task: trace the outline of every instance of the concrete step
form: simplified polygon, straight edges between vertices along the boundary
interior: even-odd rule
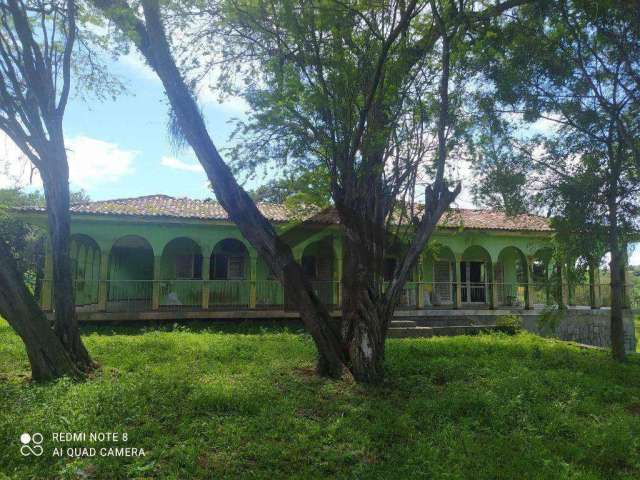
[[[409,327],[395,327],[391,326],[388,331],[388,336],[394,338],[399,338],[445,336],[466,335],[490,331],[496,329],[497,325],[483,325],[481,326],[469,325],[463,326],[429,327],[418,326],[413,328]]]

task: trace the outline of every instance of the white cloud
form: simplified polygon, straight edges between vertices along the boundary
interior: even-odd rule
[[[204,170],[200,163],[188,163],[173,157],[164,156],[159,163],[164,166],[172,169],[192,172],[204,174]]]
[[[162,83],[157,75],[147,64],[140,53],[136,50],[132,50],[129,54],[119,57],[119,60],[130,70],[138,76],[146,80],[158,84]]]
[[[249,105],[242,97],[234,96],[225,97],[221,102],[218,95],[214,92],[212,88],[207,85],[201,85],[199,89],[198,96],[199,99],[203,104],[215,107],[229,114],[236,115],[246,115],[249,110]]]
[[[471,188],[474,182],[474,174],[473,174],[470,162],[463,159],[454,159],[446,164],[446,171],[448,178],[454,181],[461,181],[462,189],[454,203],[457,208],[478,208],[473,199]]]
[[[37,172],[33,172],[31,163],[21,151],[5,134],[0,132],[0,188],[10,188],[16,186],[25,186],[29,184],[32,176],[34,181],[39,185],[40,181]]]
[[[131,150],[123,150],[116,144],[103,141],[81,135],[76,137],[70,138],[67,142],[71,183],[86,189],[92,187],[97,181],[103,182],[114,182],[125,176],[134,174],[133,162],[139,152]]]
[[[97,183],[114,183],[123,177],[134,173],[133,162],[138,153],[137,151],[122,149],[116,144],[81,135],[67,138],[66,144],[70,173],[70,182],[73,187],[90,190]],[[13,186],[25,187],[31,185],[35,187],[42,187],[42,182],[36,170],[32,175],[31,164],[22,153],[4,134],[0,139],[0,187],[6,188]]]

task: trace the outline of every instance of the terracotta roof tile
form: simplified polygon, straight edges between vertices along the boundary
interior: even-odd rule
[[[73,204],[70,209],[73,214],[105,215],[178,218],[212,220],[229,220],[228,214],[218,202],[207,200],[197,200],[186,198],[176,198],[165,195],[152,195],[141,197],[109,200]],[[548,219],[540,216],[527,214],[510,217],[501,212],[486,210],[464,209],[453,209],[442,217],[439,223],[440,228],[454,228],[519,231],[551,231]],[[262,214],[271,222],[287,222],[292,216],[285,206],[280,204],[258,203],[257,205]],[[311,221],[315,223],[336,223],[338,219],[335,211],[328,210],[315,215]],[[46,211],[41,207],[21,208],[24,211]]]

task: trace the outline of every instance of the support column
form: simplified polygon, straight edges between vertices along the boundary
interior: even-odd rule
[[[106,311],[107,307],[108,291],[109,257],[109,252],[102,251],[100,259],[98,294],[98,311]]]
[[[207,256],[203,256],[202,267],[202,286],[201,293],[202,291],[201,307],[204,311],[209,309],[209,302],[210,292],[209,288],[210,270],[210,255]]]
[[[153,274],[152,297],[152,310],[159,310],[160,298],[160,281],[161,261],[161,257],[157,256],[154,256],[154,269]]]
[[[497,271],[499,267],[498,262],[491,262],[491,291],[490,304],[490,308],[495,310],[498,306],[498,290],[499,286],[497,282]]]
[[[532,274],[533,258],[531,257],[526,258],[525,273],[526,276],[525,281],[525,309],[530,310],[533,308],[533,300],[532,296],[533,290],[532,278]]]
[[[257,287],[256,283],[257,279],[257,254],[253,251],[250,257],[250,276],[249,274],[250,285],[249,308],[254,309],[256,308],[257,298]]]
[[[462,286],[461,271],[461,267],[462,255],[455,255],[455,272],[456,288],[455,309],[462,309]]]
[[[51,248],[48,241],[46,242],[45,253],[44,276],[40,300],[41,307],[43,311],[52,311],[53,298],[53,261]]]

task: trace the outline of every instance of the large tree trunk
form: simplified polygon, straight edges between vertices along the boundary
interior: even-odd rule
[[[69,209],[70,203],[68,178],[69,174],[64,142],[51,142],[60,145],[52,154],[52,158],[47,162],[48,168],[41,169],[41,173],[47,206],[49,233],[52,248],[53,270],[54,321],[54,331],[78,368],[84,371],[90,371],[94,365],[81,339],[76,316],[72,278],[70,252],[70,216]]]
[[[622,282],[624,264],[619,235],[616,191],[617,193],[617,183],[611,186],[613,192],[609,196],[608,204],[609,210],[609,244],[611,257],[610,266],[611,288],[611,314],[610,321],[612,353],[614,360],[623,361],[625,357],[624,325],[623,321],[624,289]]]
[[[383,290],[382,261],[384,253],[375,246],[373,240],[361,240],[361,236],[349,226],[345,226],[345,232],[343,244],[344,254],[343,300],[342,309],[342,339],[345,351],[348,357],[347,366],[355,380],[362,383],[379,383],[384,378],[384,363],[385,341],[387,330],[393,310],[385,308]],[[378,235],[379,240],[383,237]]]
[[[24,283],[15,261],[3,239],[0,239],[0,313],[20,337],[25,345],[31,368],[33,381],[47,381],[63,376],[80,377],[82,374],[67,354],[64,347],[51,328],[48,321]]]
[[[348,356],[347,366],[352,375],[357,382],[373,384],[378,383],[384,378],[384,361],[386,333],[390,318],[385,318],[385,310],[379,308],[380,303],[373,300],[369,295],[368,289],[362,285],[358,286],[348,282],[343,289],[344,295],[348,299],[342,309],[343,335],[344,348]]]

